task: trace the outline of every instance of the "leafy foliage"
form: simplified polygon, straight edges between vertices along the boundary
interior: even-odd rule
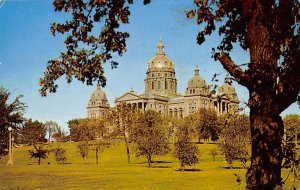
[[[47,96],[47,91],[52,92],[56,92],[58,86],[55,83],[56,80],[65,74],[67,82],[71,82],[74,78],[88,85],[92,85],[93,81],[98,80],[102,86],[106,86],[106,79],[104,75],[103,63],[110,62],[112,68],[117,67],[118,63],[112,59],[114,54],[120,55],[121,57],[126,50],[126,40],[129,36],[129,34],[119,29],[120,25],[129,23],[129,17],[130,13],[129,9],[129,5],[133,3],[133,0],[123,0],[119,1],[107,0],[54,0],[53,4],[55,11],[70,14],[72,19],[68,20],[63,23],[52,23],[51,31],[54,36],[59,33],[62,34],[67,34],[65,45],[67,49],[66,51],[61,53],[59,57],[48,61],[48,65],[43,78],[40,79],[39,83],[41,87],[40,92],[42,96]],[[144,0],[144,4],[150,3],[150,0]]]
[[[177,135],[178,139],[176,143],[175,144],[174,156],[179,160],[181,167],[181,171],[184,171],[185,166],[188,165],[190,166],[199,162],[199,158],[198,157],[199,151],[197,145],[190,141],[192,141],[192,140],[188,131],[189,126],[184,125],[182,126],[181,126],[177,132]]]
[[[243,115],[234,115],[234,116],[227,117],[229,116],[224,116],[223,125],[224,123],[223,129],[221,133],[222,140],[219,144],[219,146],[221,150],[224,155],[226,160],[231,167],[234,161],[234,160],[239,159],[244,163],[244,167],[246,167],[246,163],[248,158],[248,153],[246,145],[246,141],[249,140],[250,133],[249,130],[249,119],[247,116]]]
[[[134,124],[140,113],[135,107],[125,103],[121,103],[117,105],[116,109],[113,109],[109,111],[106,115],[106,120],[111,126],[115,126],[114,129],[115,136],[119,136],[119,135],[123,137],[126,146],[127,160],[129,164],[130,162],[130,144],[132,140],[131,133],[132,135],[132,128]]]
[[[81,143],[83,142],[79,143],[77,147],[81,157],[83,158],[81,159],[84,159],[88,157],[89,149],[89,147],[87,142],[83,143]]]
[[[217,113],[213,110],[209,110],[202,108],[201,108],[198,113],[199,114],[196,126],[197,132],[198,130],[199,139],[204,138],[202,139],[207,140],[210,138],[212,139],[210,140],[218,140],[220,130],[218,124],[218,118]]]
[[[63,130],[62,127],[61,127],[57,125],[54,134],[53,132],[53,137],[54,137],[56,141],[60,142],[65,138],[67,133],[65,133],[67,132]]]
[[[22,95],[17,96],[17,97],[12,100],[11,99],[12,94],[2,87],[0,87],[0,159],[2,155],[3,156],[7,155],[8,151],[8,127],[12,127],[13,131],[14,131],[13,134],[18,131],[21,124],[23,123],[24,119],[23,115],[25,111],[26,105],[21,101]]]
[[[164,155],[169,151],[167,136],[165,128],[162,127],[163,123],[163,122],[162,118],[160,114],[154,111],[150,110],[149,110],[142,114],[140,115],[136,122],[136,125],[134,129],[133,136],[133,141],[135,142],[137,151],[136,154],[137,157],[141,156],[145,156],[147,158],[148,162],[148,167],[151,167],[152,159],[154,155]]]
[[[66,157],[66,151],[65,149],[61,147],[57,147],[55,150],[55,159],[58,163],[62,164],[66,162],[67,158]]]
[[[39,143],[45,143],[46,129],[43,123],[36,120],[34,121],[31,119],[30,119],[26,121],[20,130],[21,138],[21,142],[25,144],[33,145]]]
[[[68,126],[70,130],[71,139],[74,141],[81,141],[94,140],[104,135],[107,131],[106,125],[105,124],[105,120],[102,119],[104,118],[99,118],[95,119],[75,119],[68,121]]]
[[[47,157],[48,152],[49,154],[49,150],[45,148],[42,144],[37,145],[36,143],[34,146],[34,149],[32,150],[28,150],[30,156],[32,156],[29,158],[33,158],[38,160],[38,165],[42,164],[41,163],[41,159],[46,159]]]
[[[298,171],[300,164],[300,158],[297,154],[297,150],[296,148],[297,142],[297,138],[300,131],[300,116],[296,114],[292,114],[290,115],[286,115],[283,120],[285,125],[286,133],[285,140],[283,146],[284,159],[282,164],[282,168],[288,168],[293,175],[294,177],[294,182],[296,181],[295,180],[298,176]],[[286,180],[282,182],[284,182],[288,179],[284,179]]]
[[[215,149],[211,149],[209,152],[209,157],[210,155],[215,163],[215,158],[218,154],[218,150],[214,148]]]
[[[93,145],[95,146],[95,150],[96,164],[98,164],[99,160],[99,153],[110,147],[111,143],[110,144],[109,139],[100,139],[102,140],[97,140],[97,142]]]

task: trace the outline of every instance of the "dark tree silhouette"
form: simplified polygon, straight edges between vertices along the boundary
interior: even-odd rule
[[[220,44],[214,52],[214,58],[219,61],[224,67],[238,83],[246,87],[249,91],[249,99],[252,147],[251,165],[247,173],[247,189],[273,189],[277,186],[281,186],[281,171],[283,155],[282,148],[283,126],[283,121],[279,114],[289,106],[296,101],[300,88],[300,32],[299,30],[300,18],[299,10],[300,6],[300,2],[296,0],[268,0],[264,1],[258,0],[235,0],[231,1],[227,0],[194,0],[197,7],[197,23],[205,26],[204,29],[198,34],[197,40],[200,45],[205,41],[205,36],[210,35],[213,31],[217,30],[222,37]],[[250,63],[244,68],[233,62],[230,57],[230,53],[235,43],[238,43],[242,48],[250,53]]]
[[[65,43],[67,50],[61,53],[60,57],[48,61],[48,65],[43,78],[40,79],[39,84],[41,87],[40,92],[42,96],[47,96],[47,91],[52,92],[56,92],[58,86],[55,83],[56,80],[65,74],[67,82],[71,82],[74,77],[80,81],[88,85],[92,85],[94,81],[98,81],[102,86],[106,86],[106,79],[104,75],[103,63],[111,62],[111,67],[114,68],[119,64],[113,60],[113,54],[116,54],[120,56],[126,51],[126,40],[129,36],[128,32],[119,31],[119,25],[129,23],[129,14],[130,16],[129,6],[135,0],[54,0],[53,5],[56,12],[65,12],[72,15],[72,19],[68,20],[64,23],[53,23],[51,27],[51,31],[54,36],[58,33],[64,34],[68,33]],[[150,3],[150,0],[143,0],[144,4]]]

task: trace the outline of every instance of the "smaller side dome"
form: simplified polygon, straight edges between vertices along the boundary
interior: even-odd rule
[[[97,84],[97,86],[96,90],[92,93],[91,98],[91,100],[94,99],[92,100],[96,99],[103,100],[107,100],[105,92],[101,90],[100,85],[101,84]]]
[[[206,87],[206,83],[204,79],[199,75],[199,69],[197,65],[194,71],[195,72],[193,77],[188,81],[188,88],[202,88]]]
[[[110,106],[109,105],[105,92],[101,90],[100,85],[98,82],[96,90],[93,92],[90,98],[88,105],[88,107],[94,107],[96,106],[105,108]]]
[[[232,84],[232,83],[228,75],[228,73],[225,77],[224,84],[221,85],[218,89],[219,93],[225,94],[226,95],[232,100],[237,102],[239,101],[237,95],[237,94],[233,85]]]

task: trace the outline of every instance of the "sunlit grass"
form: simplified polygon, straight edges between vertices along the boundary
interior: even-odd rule
[[[90,150],[88,159],[83,160],[80,156],[76,149],[77,143],[62,143],[61,146],[67,149],[67,160],[66,164],[57,164],[52,153],[47,159],[41,161],[41,165],[37,165],[37,161],[33,159],[29,159],[28,150],[32,147],[21,147],[14,150],[14,166],[6,166],[7,157],[3,157],[0,161],[0,189],[137,189],[187,189],[236,190],[245,188],[245,169],[240,168],[241,163],[235,161],[234,166],[240,169],[229,169],[223,168],[228,166],[223,157],[218,154],[215,163],[208,154],[211,149],[216,148],[215,144],[203,144],[199,145],[201,155],[199,164],[189,167],[190,171],[178,172],[179,164],[177,160],[173,158],[172,153],[162,157],[155,157],[154,160],[158,162],[153,163],[153,168],[147,168],[146,158],[136,158],[133,152],[131,156],[132,160],[132,164],[127,164],[127,159],[125,151],[125,147],[123,143],[117,143],[100,154],[98,166],[96,163],[95,156],[95,151]],[[242,182],[238,184],[234,175],[236,173],[242,177]],[[293,179],[292,177],[288,180],[287,187],[291,187]],[[300,186],[298,180],[296,185]],[[284,176],[288,173],[284,172]],[[57,147],[57,144],[52,145]]]

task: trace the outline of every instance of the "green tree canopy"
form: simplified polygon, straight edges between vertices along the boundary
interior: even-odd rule
[[[189,131],[190,126],[189,126],[185,124],[179,127],[177,131],[177,142],[175,143],[174,156],[176,158],[179,160],[181,168],[181,171],[184,171],[186,165],[188,165],[190,166],[195,164],[199,162],[199,157],[198,159],[199,151],[197,145],[192,142],[192,139],[190,134]]]
[[[154,111],[150,110],[149,110],[142,114],[140,116],[136,122],[133,134],[133,138],[136,145],[137,149],[136,155],[139,157],[140,156],[145,156],[147,159],[148,163],[148,167],[151,167],[153,156],[158,155],[162,155],[166,154],[169,150],[168,144],[167,133],[166,128],[163,127],[163,122],[162,118],[160,114]]]
[[[34,120],[30,119],[25,122],[20,131],[22,142],[23,143],[27,144],[34,145],[38,143],[42,143],[45,142],[46,130],[46,129],[43,123],[38,121],[39,120],[32,121]]]
[[[8,127],[13,127],[11,128],[15,131],[14,133],[18,132],[19,129],[21,124],[23,123],[24,119],[23,115],[25,111],[26,105],[21,101],[22,95],[17,96],[17,97],[12,100],[11,101],[12,95],[12,94],[2,87],[0,87],[0,158],[8,153]]]

